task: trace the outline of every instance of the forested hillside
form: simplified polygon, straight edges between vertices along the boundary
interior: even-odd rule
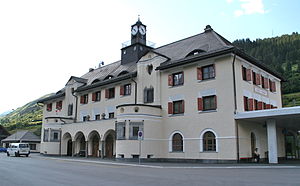
[[[4,116],[0,117],[0,125],[3,125],[10,133],[14,133],[17,130],[21,130],[19,129],[26,130],[30,130],[34,132],[38,135],[40,135],[40,130],[42,122],[42,105],[38,105],[37,102],[40,98],[38,99],[30,102],[21,107],[20,107],[15,110]],[[42,98],[50,96],[52,94],[50,94],[42,97]]]
[[[300,36],[296,31],[290,35],[283,35],[279,37],[270,38],[264,39],[257,39],[253,41],[246,39],[242,39],[234,41],[233,44],[238,47],[244,50],[248,54],[258,59],[264,63],[271,68],[272,68],[282,75],[288,82],[283,83],[283,94],[291,93],[300,92]]]

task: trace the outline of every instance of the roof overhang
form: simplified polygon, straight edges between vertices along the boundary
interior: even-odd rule
[[[296,106],[298,107],[291,107],[276,109],[261,110],[257,111],[253,111],[243,112],[235,114],[235,120],[240,121],[248,121],[254,124],[257,123],[261,124],[265,124],[267,120],[275,120],[278,127],[282,127],[284,128],[296,130],[300,131],[300,106]]]

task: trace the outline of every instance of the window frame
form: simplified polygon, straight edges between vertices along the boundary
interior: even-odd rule
[[[183,149],[184,145],[184,142],[182,134],[181,134],[177,132],[178,133],[174,133],[172,136],[172,145],[171,149],[172,147],[172,152],[184,152],[184,147]],[[177,136],[180,136],[180,138],[175,140],[174,138]]]
[[[202,138],[202,142],[203,152],[217,152],[217,141],[215,133],[212,131],[205,131],[202,136],[203,136]],[[212,137],[208,136],[208,137],[205,136],[208,134],[212,134],[214,136]],[[210,144],[209,145],[209,140],[212,140],[212,143]]]
[[[179,101],[175,101],[171,102],[173,103],[172,108],[173,106],[173,110],[172,114],[184,114],[184,100],[177,100]],[[176,108],[177,107],[179,108]]]
[[[131,84],[129,83],[130,84],[126,84],[122,87],[125,87],[123,88],[124,90],[123,95],[126,96],[132,95],[131,94]]]
[[[112,99],[115,98],[115,87],[111,87],[113,88],[108,88],[108,99]]]
[[[202,98],[203,106],[203,111],[207,111],[216,110],[217,108],[217,104],[216,95],[211,95],[207,96],[203,96]],[[206,100],[209,99],[209,108],[206,104]],[[212,104],[213,103],[215,104]]]
[[[46,107],[46,111],[51,112],[53,107],[52,103],[48,103]]]
[[[182,70],[181,72],[173,73],[172,76],[172,82],[173,82],[172,86],[179,86],[184,85],[184,74]]]
[[[154,101],[154,89],[151,85],[150,88],[147,88],[147,86],[144,90],[144,103],[153,103]]]
[[[202,75],[202,80],[205,80],[214,79],[216,75],[215,72],[215,66],[216,65],[212,64],[210,65],[209,65],[201,67]],[[208,69],[208,72],[205,72],[205,69]],[[208,74],[208,77],[205,77],[206,74]]]

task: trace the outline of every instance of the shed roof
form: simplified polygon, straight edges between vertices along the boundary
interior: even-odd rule
[[[18,131],[15,133],[2,140],[2,142],[18,142],[22,141],[31,142],[40,142],[41,140],[42,139],[33,133],[33,132],[25,130],[21,130],[23,131]]]

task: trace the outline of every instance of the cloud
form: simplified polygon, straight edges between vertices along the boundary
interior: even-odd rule
[[[258,13],[259,14],[265,14],[267,12],[264,8],[264,4],[263,4],[262,0],[239,0],[241,3],[240,7],[242,8],[237,10],[234,13],[235,16],[238,17],[244,15],[249,15]]]

